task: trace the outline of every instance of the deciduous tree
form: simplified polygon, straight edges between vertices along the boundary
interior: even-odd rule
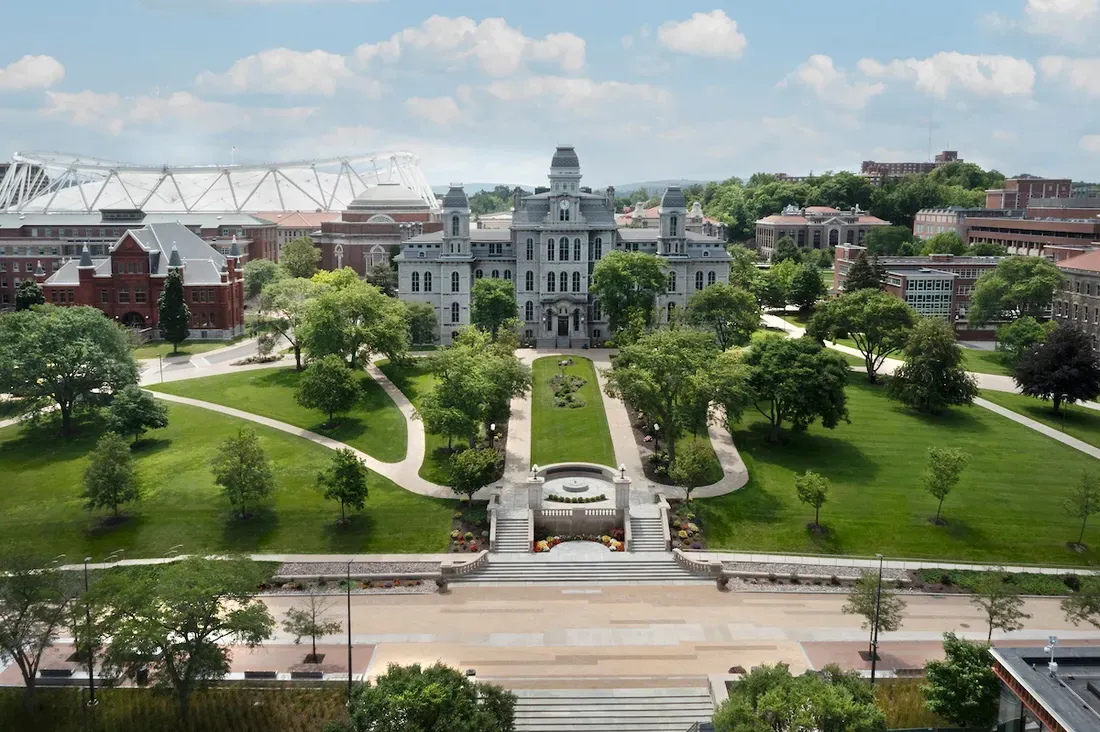
[[[310,278],[316,272],[321,260],[321,251],[314,244],[310,237],[304,236],[293,240],[285,244],[279,254],[279,263],[291,278]]]
[[[997,348],[1014,368],[1019,364],[1021,357],[1033,347],[1044,343],[1048,335],[1057,325],[1053,320],[1041,323],[1031,316],[1023,316],[1010,323],[1002,325],[997,328]]]
[[[875,572],[865,571],[848,594],[846,603],[842,608],[842,613],[860,616],[863,620],[861,627],[865,630],[869,630],[872,640],[876,635],[876,616],[877,618],[877,632],[893,632],[901,627],[907,603],[899,596],[889,591],[884,584],[880,593],[878,576]],[[869,653],[875,651],[869,640]]]
[[[182,270],[178,268],[171,268],[168,273],[163,288],[158,297],[158,327],[161,337],[173,345],[173,354],[177,353],[179,344],[188,338],[190,334],[189,326],[191,314],[185,299],[185,293],[183,283]]]
[[[831,429],[848,419],[845,389],[847,382],[848,365],[839,354],[824,349],[821,344],[809,338],[788,339],[778,334],[771,333],[755,337],[743,361],[750,368],[749,387],[755,408],[771,423],[770,441],[778,441],[783,424],[789,422],[796,431],[803,431],[820,418],[823,427]]]
[[[361,397],[360,381],[355,372],[350,369],[339,355],[329,355],[312,362],[301,376],[296,389],[295,398],[300,405],[308,409],[317,409],[327,414],[328,418],[327,427],[335,426],[334,415],[338,413],[345,413],[352,410]]]
[[[302,346],[301,331],[310,302],[326,290],[326,286],[309,279],[299,278],[289,278],[270,283],[261,292],[258,309],[259,313],[256,326],[260,331],[275,334],[287,340],[294,351],[297,371],[302,369]]]
[[[1003,318],[1012,318],[1024,316],[1043,317],[1052,300],[1054,294],[1064,281],[1064,277],[1057,266],[1043,257],[1025,256],[1013,256],[999,262],[995,270],[982,274],[977,280],[969,302],[968,321],[972,326],[985,324]]]
[[[311,641],[311,653],[307,663],[319,663],[317,652],[317,638],[342,632],[343,624],[338,620],[330,620],[325,617],[333,607],[333,601],[312,585],[299,606],[292,607],[286,611],[282,625],[285,632],[294,636],[294,643],[298,645],[303,637],[309,637]]]
[[[131,385],[124,388],[114,396],[108,412],[107,423],[110,429],[122,435],[132,435],[134,445],[138,442],[144,432],[150,429],[161,429],[168,426],[168,412],[164,403],[158,400],[150,393],[135,385]]]
[[[130,449],[122,437],[112,431],[101,436],[90,456],[89,464],[85,471],[83,480],[84,486],[83,496],[88,509],[110,508],[114,516],[119,516],[119,505],[139,500],[142,493],[142,484],[136,472]]]
[[[922,477],[925,490],[938,499],[937,512],[932,522],[938,525],[946,523],[941,517],[942,505],[944,500],[958,483],[962,472],[969,461],[971,455],[956,448],[946,447],[929,447],[928,452],[928,467]]]
[[[758,274],[751,282],[750,289],[761,305],[767,308],[784,308],[787,303],[787,287],[779,272],[774,267]]]
[[[966,247],[958,233],[951,231],[938,233],[923,242],[921,253],[926,256],[934,254],[949,254],[960,256],[966,253]]]
[[[60,307],[46,305],[0,317],[0,393],[6,393],[20,401],[14,402],[26,413],[36,414],[55,404],[61,417],[63,434],[72,435],[74,411],[79,408],[97,406],[105,398],[137,382],[138,372],[126,332],[96,309],[89,307]]]
[[[339,501],[341,510],[340,523],[346,522],[346,507],[363,510],[368,494],[368,482],[369,472],[363,462],[351,449],[341,448],[335,452],[329,467],[318,475],[318,483],[322,488],[325,499]]]
[[[1100,393],[1100,362],[1093,353],[1090,337],[1080,329],[1063,323],[1049,333],[1045,341],[1032,347],[1021,355],[1014,373],[1014,380],[1023,394],[1041,399],[1052,401],[1054,412],[1059,411],[1064,402],[1087,401],[1095,399]]]
[[[876,263],[869,261],[864,251],[849,269],[844,284],[845,292],[850,293],[865,289],[882,290],[882,276]]]
[[[1087,578],[1082,581],[1080,589],[1076,592],[1063,599],[1060,605],[1066,620],[1076,625],[1086,622],[1097,628],[1100,628],[1100,581],[1094,578]]]
[[[839,297],[829,301],[819,308],[807,326],[807,335],[817,340],[835,340],[842,337],[850,337],[863,356],[869,383],[875,383],[878,372],[885,359],[905,346],[916,320],[916,314],[904,301],[876,289],[860,289],[855,291],[850,290]]]
[[[821,525],[819,519],[820,508],[826,503],[829,490],[829,481],[823,476],[815,472],[807,470],[806,472],[795,477],[795,489],[799,501],[815,509],[815,517],[811,528],[820,529]]]
[[[868,231],[863,242],[868,255],[904,256],[910,253],[905,249],[916,240],[910,227],[902,226],[875,226]]]
[[[1084,549],[1083,537],[1089,517],[1100,512],[1100,481],[1093,474],[1085,472],[1076,484],[1064,504],[1064,508],[1068,514],[1074,518],[1082,520],[1078,539],[1073,546],[1078,549]]]
[[[963,353],[956,341],[952,326],[948,322],[924,317],[916,323],[903,350],[904,362],[894,373],[887,385],[887,394],[892,398],[922,412],[938,414],[950,405],[970,405],[978,394],[977,381],[965,370]]]
[[[258,586],[268,580],[268,573],[260,564],[243,559],[219,560],[190,558],[174,563],[160,565],[157,570],[133,575],[108,577],[101,581],[114,615],[113,631],[105,652],[104,666],[110,671],[132,675],[140,668],[148,668],[155,683],[175,693],[181,720],[189,725],[190,698],[194,692],[225,676],[229,672],[230,642],[253,648],[272,636],[274,621],[263,602],[255,598]]]
[[[518,313],[514,284],[509,280],[490,278],[484,278],[476,281],[471,291],[471,324],[489,332],[495,341],[500,329],[507,322],[515,318]]]
[[[245,297],[250,300],[259,297],[263,289],[273,282],[288,277],[286,270],[273,260],[261,258],[249,261],[243,267],[243,281]]]
[[[760,326],[761,314],[759,305],[751,293],[744,289],[723,283],[716,283],[694,293],[689,300],[688,311],[691,322],[697,326],[713,330],[719,347],[723,351],[733,346],[742,346],[748,343],[753,332]]]
[[[422,302],[406,302],[406,319],[408,327],[410,343],[414,345],[432,345],[438,341],[438,321],[434,308],[431,304]]]
[[[490,448],[478,449],[474,448],[465,450],[452,456],[450,460],[451,484],[452,489],[456,494],[466,496],[467,500],[471,501],[474,494],[493,480],[497,474],[500,461],[499,453],[494,449]]]
[[[275,482],[273,470],[256,433],[252,429],[241,428],[236,435],[228,438],[218,449],[210,464],[216,484],[221,486],[232,506],[238,509],[237,516],[243,519],[250,516],[247,510],[249,505],[269,496],[274,489]]]
[[[1009,583],[998,573],[989,573],[979,583],[970,599],[972,603],[982,611],[986,618],[988,628],[987,641],[991,640],[992,630],[997,629],[1008,632],[1021,629],[1023,625],[1022,621],[1032,616],[1023,611],[1024,601],[1015,585]]]
[[[397,293],[398,281],[398,274],[393,265],[389,262],[380,262],[373,265],[366,270],[364,277],[365,281],[377,287],[385,294],[390,297],[395,297]]]
[[[599,301],[604,313],[608,318],[611,332],[616,334],[635,318],[640,318],[647,326],[652,323],[657,296],[665,293],[667,288],[667,278],[662,261],[656,256],[648,253],[613,250],[597,262],[593,271],[590,291]]]
[[[792,279],[790,289],[788,293],[788,301],[792,304],[798,305],[801,312],[807,312],[812,309],[815,303],[827,293],[827,289],[823,279],[820,268],[812,264],[804,264],[799,266]]]
[[[358,364],[368,362],[374,354],[382,354],[391,360],[399,360],[407,353],[409,336],[404,303],[386,296],[374,286],[358,280],[353,284],[337,289],[329,288],[310,300],[306,308],[298,331],[303,349],[314,359],[332,354],[339,355],[354,369]]]
[[[690,440],[677,455],[675,461],[670,465],[668,473],[670,479],[678,486],[684,489],[686,500],[690,502],[694,490],[708,483],[717,461],[715,454],[709,440],[704,437]]]
[[[945,654],[944,661],[929,661],[925,667],[926,684],[921,687],[929,710],[956,725],[968,729],[988,729],[996,723],[1000,683],[993,671],[993,660],[987,644],[972,642],[959,638],[953,633],[945,633],[943,642]]]
[[[1004,246],[991,242],[979,242],[968,246],[966,253],[969,256],[1007,256],[1007,250]]]
[[[45,304],[45,298],[41,287],[34,279],[28,279],[21,280],[16,288],[15,299],[15,307],[16,311],[26,310],[36,305]]]
[[[800,263],[802,259],[802,253],[797,246],[793,238],[785,235],[780,237],[776,242],[773,249],[772,258],[772,263],[779,263],[785,261],[792,261],[796,263]]]

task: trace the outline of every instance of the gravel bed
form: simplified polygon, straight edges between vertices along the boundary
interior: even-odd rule
[[[351,566],[351,575],[361,574],[392,575],[439,572],[441,564],[437,562],[353,562]],[[275,578],[299,575],[315,575],[336,578],[345,576],[347,572],[347,563],[333,562],[289,562],[281,565],[275,574]]]
[[[821,575],[827,577],[834,575],[841,577],[859,577],[866,568],[849,566],[773,563],[736,562],[722,562],[725,570],[750,572],[771,573],[780,579],[789,578],[792,573],[797,573],[800,577],[808,575]],[[907,570],[899,569],[883,568],[883,580],[892,580],[905,579],[909,577]]]
[[[422,581],[416,585],[402,585],[389,588],[381,587],[373,587],[364,589],[352,587],[351,595],[366,595],[397,594],[401,595],[414,594],[435,594],[439,591],[435,581]],[[309,595],[309,590],[295,590],[276,588],[262,594],[292,595]],[[345,596],[347,591],[341,589],[338,584],[334,583],[324,589],[323,594]]]

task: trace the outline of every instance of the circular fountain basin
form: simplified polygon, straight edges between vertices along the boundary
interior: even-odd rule
[[[564,491],[571,493],[582,493],[588,491],[589,485],[587,481],[575,477],[566,479],[561,482],[561,486]]]

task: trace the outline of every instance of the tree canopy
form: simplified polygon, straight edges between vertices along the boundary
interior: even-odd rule
[[[239,518],[249,518],[248,506],[270,495],[275,485],[274,472],[256,433],[252,429],[241,428],[236,435],[230,436],[218,448],[210,463],[215,483],[221,487],[232,505],[238,509]]]
[[[637,318],[647,325],[652,324],[657,296],[666,292],[667,278],[662,261],[656,256],[648,253],[613,250],[597,262],[594,268],[590,290],[599,301],[613,333],[617,333]]]
[[[505,324],[517,317],[518,309],[514,282],[508,280],[489,278],[483,278],[475,281],[471,294],[470,317],[473,325],[489,332],[494,340],[498,337],[498,333]]]
[[[920,411],[935,414],[952,405],[969,405],[979,395],[976,379],[965,370],[963,353],[956,341],[953,326],[945,321],[931,318],[923,318],[918,320],[903,349],[904,362],[893,374],[887,385],[887,392],[890,397]]]
[[[296,401],[302,406],[308,409],[317,409],[327,414],[328,418],[327,426],[334,426],[334,414],[349,412],[361,398],[360,384],[355,372],[350,369],[340,356],[330,354],[312,362],[299,379],[295,394]]]
[[[147,429],[162,429],[168,425],[168,411],[164,403],[136,385],[130,385],[123,388],[113,399],[108,412],[107,423],[111,430],[123,435],[132,435],[135,445]]]
[[[438,339],[438,320],[436,316],[434,307],[429,303],[421,302],[405,302],[405,313],[409,334],[409,340],[412,345],[434,345]]]
[[[1100,393],[1100,363],[1093,353],[1090,337],[1083,331],[1069,324],[1061,324],[1048,334],[1044,342],[1035,344],[1019,357],[1013,379],[1025,395],[1052,401],[1054,410],[1058,411],[1064,402],[1086,401],[1095,399]]]
[[[308,301],[297,331],[303,348],[314,360],[334,353],[344,359],[351,368],[369,361],[374,354],[382,354],[391,360],[399,360],[407,352],[409,335],[404,305],[401,301],[386,297],[377,287],[357,280],[337,289],[330,286]]]
[[[288,278],[270,283],[261,291],[258,310],[257,327],[260,331],[278,335],[286,339],[294,351],[297,370],[302,370],[302,328],[309,305],[315,298],[328,289],[326,285],[304,278]]]
[[[697,326],[713,330],[720,350],[725,350],[733,346],[742,346],[747,344],[753,332],[759,327],[761,315],[759,305],[751,293],[744,289],[723,283],[716,283],[694,293],[689,300],[688,309],[690,321]]]
[[[1009,323],[997,327],[997,350],[1003,353],[1005,361],[1015,367],[1023,355],[1034,346],[1044,343],[1049,334],[1057,325],[1054,320],[1042,323],[1030,316],[1023,316]]]
[[[929,661],[925,667],[925,681],[922,690],[929,710],[956,725],[968,729],[988,729],[996,723],[1000,683],[993,671],[993,661],[988,645],[965,640],[952,633],[945,633],[943,644],[946,659]]]
[[[173,347],[173,353],[177,353],[179,344],[188,338],[190,334],[189,326],[191,315],[189,308],[186,302],[181,269],[170,268],[163,287],[158,297],[158,328],[163,339],[172,343]]]
[[[309,236],[304,236],[293,240],[285,244],[279,254],[279,263],[290,277],[301,278],[311,278],[316,272],[321,260],[321,251],[316,247]]]
[[[861,252],[858,258],[848,271],[844,284],[845,292],[853,292],[863,289],[870,289],[877,290],[882,288],[882,278],[880,270],[877,264],[877,256],[874,262],[868,259],[865,252]]]
[[[995,270],[983,273],[976,282],[969,303],[968,318],[970,325],[981,325],[1004,318],[1010,319],[1027,315],[1039,318],[1043,317],[1052,300],[1054,294],[1064,282],[1064,277],[1057,266],[1043,257],[1029,256],[1013,256],[999,262]]]
[[[926,256],[934,254],[949,254],[960,256],[967,253],[967,248],[958,233],[954,231],[944,231],[936,234],[924,241],[921,247],[921,254]]]
[[[491,482],[497,474],[501,460],[498,452],[490,447],[482,449],[468,449],[453,455],[450,460],[451,488],[457,494],[465,497],[471,501],[476,492]]]
[[[29,278],[20,281],[16,288],[15,299],[15,307],[16,311],[28,309],[36,305],[40,305],[45,303],[45,299],[43,291],[38,282]]]
[[[792,279],[787,298],[788,302],[798,306],[801,311],[805,313],[811,310],[816,302],[827,294],[828,289],[822,276],[822,270],[815,264],[806,263],[799,266]]]
[[[342,448],[335,451],[329,467],[318,475],[318,484],[322,487],[324,498],[339,501],[341,510],[341,522],[346,521],[346,508],[350,506],[357,510],[363,510],[368,493],[368,482],[369,472],[363,462],[351,449]]]
[[[862,289],[847,292],[819,307],[807,327],[807,335],[818,340],[835,340],[841,337],[850,337],[863,356],[869,382],[875,383],[878,371],[885,359],[905,346],[917,318],[915,312],[904,301],[876,289]]]
[[[138,371],[126,332],[93,307],[62,307],[45,305],[29,310],[0,315],[0,391],[20,400],[14,403],[26,413],[40,413],[49,406],[56,406],[60,414],[64,434],[72,435],[74,409],[101,405],[103,399],[138,381]]]
[[[248,262],[243,266],[244,288],[244,294],[247,299],[253,299],[259,297],[264,288],[273,282],[288,276],[285,268],[270,259],[256,259]]]
[[[866,248],[866,254],[873,256],[883,255],[890,256],[910,256],[916,254],[919,250],[921,245],[914,235],[910,227],[894,225],[890,226],[878,226],[872,227],[865,236],[863,244]]]
[[[83,497],[89,510],[100,508],[110,508],[117,518],[120,504],[138,501],[142,493],[142,483],[136,472],[130,449],[123,438],[113,432],[108,432],[101,436],[89,457],[89,463],[84,474],[84,486]]]

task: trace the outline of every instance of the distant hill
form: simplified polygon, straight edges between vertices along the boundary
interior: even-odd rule
[[[498,185],[508,185],[509,188],[522,187],[528,190],[533,190],[534,186],[530,185],[510,183],[509,184],[493,183],[464,183],[463,187],[466,193],[470,195],[483,191],[491,191]],[[449,190],[449,186],[445,185],[441,186],[432,186],[433,192],[439,195],[445,194]]]
[[[678,180],[672,179],[667,179],[614,185],[616,194],[621,195],[630,193],[640,188],[644,188],[651,193],[662,191],[672,185],[678,185],[682,187],[699,184],[704,184],[711,181],[701,180],[682,179]]]

